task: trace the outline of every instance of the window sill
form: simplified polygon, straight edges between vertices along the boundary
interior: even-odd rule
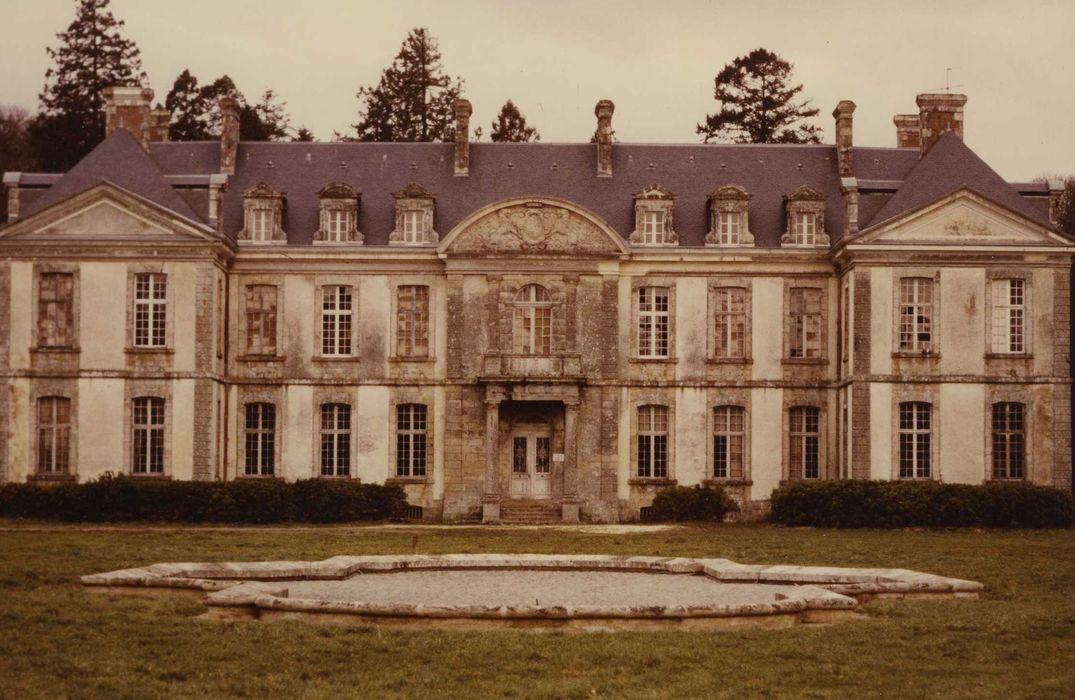
[[[30,348],[31,354],[51,354],[60,355],[79,354],[82,349],[78,346],[39,346]]]
[[[384,481],[385,485],[417,485],[431,483],[427,476],[417,477],[401,477],[397,476],[388,478]]]
[[[1021,484],[1028,483],[1028,479],[1024,477],[1010,477],[1006,478],[1000,477],[991,477],[984,480],[985,485],[999,484],[1003,485],[1010,484]]]
[[[284,362],[286,358],[282,355],[268,354],[247,354],[237,356],[235,360],[242,362]]]
[[[703,486],[752,486],[754,482],[752,479],[746,479],[724,478],[710,477],[702,481]]]
[[[707,358],[705,362],[712,365],[749,365],[753,364],[753,359],[749,357],[745,358]]]
[[[661,477],[635,477],[629,479],[628,484],[632,486],[650,487],[671,486],[677,485],[677,480],[673,478]]]
[[[360,362],[356,356],[331,356],[315,355],[311,357],[311,362],[334,363],[355,363]]]
[[[316,478],[327,481],[359,482],[358,478],[352,475],[333,475],[319,474]]]
[[[892,358],[915,359],[921,359],[926,360],[935,359],[939,359],[940,355],[939,351],[928,351],[924,352],[920,351],[896,351],[891,354]]]
[[[669,357],[664,358],[658,357],[631,357],[628,362],[640,364],[676,364],[678,359]]]
[[[170,474],[158,473],[137,473],[131,472],[126,475],[133,479],[155,481],[171,481],[172,478]]]
[[[988,352],[983,356],[988,360],[1032,360],[1034,356],[1032,353],[1000,353]]]
[[[73,482],[77,482],[78,478],[76,474],[58,473],[35,473],[27,476],[27,482],[47,482],[52,483]]]
[[[261,474],[236,474],[236,480],[253,480],[276,481],[284,481],[284,477],[273,474],[259,475]]]
[[[174,349],[167,347],[132,347],[134,346],[125,348],[125,353],[133,355],[174,355]]]
[[[389,357],[389,361],[395,363],[426,363],[431,364],[436,362],[436,358],[429,356],[398,356],[394,355]]]
[[[824,365],[828,364],[828,359],[823,357],[817,358],[801,358],[783,357],[780,364],[787,365]]]

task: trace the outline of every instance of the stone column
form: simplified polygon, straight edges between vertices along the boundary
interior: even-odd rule
[[[579,514],[577,446],[578,403],[564,403],[565,419],[563,482],[562,519],[565,522],[579,522]]]
[[[500,494],[498,468],[499,448],[499,412],[500,398],[487,397],[485,402],[486,418],[486,436],[485,440],[486,460],[482,501],[482,519],[484,523],[495,523],[500,521]]]

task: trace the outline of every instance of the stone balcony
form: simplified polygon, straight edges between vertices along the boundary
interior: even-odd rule
[[[564,353],[538,356],[525,354],[503,353],[487,353],[484,357],[482,375],[489,377],[520,378],[569,378],[581,376],[581,362],[580,355],[576,353]]]

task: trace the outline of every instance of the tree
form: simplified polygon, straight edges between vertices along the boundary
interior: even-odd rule
[[[448,141],[453,140],[452,104],[462,91],[463,83],[458,77],[454,79],[444,74],[437,42],[425,28],[416,28],[409,33],[391,66],[383,71],[379,83],[373,87],[361,87],[356,94],[362,105],[359,111],[360,121],[353,125],[358,141],[400,141],[409,142]]]
[[[703,135],[706,143],[715,138],[726,139],[740,143],[819,143],[821,130],[814,126],[800,121],[818,115],[819,110],[811,106],[810,100],[797,101],[803,85],[791,85],[792,64],[764,48],[758,48],[746,55],[737,58],[719,72],[715,79],[714,97],[720,104],[720,112],[706,116],[706,123],[697,125],[697,133]]]
[[[297,130],[295,135],[291,140],[294,142],[311,142],[315,141],[315,137],[312,131],[303,126]]]
[[[0,173],[33,171],[35,167],[30,141],[29,130],[32,120],[29,112],[21,107],[0,105]],[[0,187],[0,226],[7,222],[7,195]]]
[[[44,90],[40,95],[42,112],[31,129],[31,138],[45,168],[57,171],[65,170],[84,156],[104,138],[104,118],[102,92],[108,86],[133,86],[145,84],[147,77],[141,66],[140,53],[135,43],[121,36],[124,21],[114,19],[108,8],[110,0],[77,0],[76,18],[63,33],[58,34],[59,47],[46,49],[54,65],[46,70]]]
[[[290,132],[290,117],[286,110],[286,102],[279,101],[278,97],[273,90],[267,88],[263,93],[258,103],[251,108],[256,118],[256,123],[260,125],[264,138],[249,138],[245,140],[258,140],[277,141],[286,139]]]
[[[275,141],[284,140],[290,136],[290,118],[286,110],[286,103],[279,100],[273,89],[266,89],[257,105],[250,105],[230,77],[226,74],[199,89],[197,79],[185,69],[177,78],[166,100],[166,108],[173,110],[170,138],[177,141],[218,139],[222,128],[219,107],[220,98],[228,96],[238,100],[240,115],[240,139],[244,141]]]
[[[1070,236],[1075,237],[1075,177],[1067,178],[1065,189],[1060,201],[1059,215],[1058,218],[1060,228]]]
[[[186,68],[176,79],[166,98],[165,106],[172,114],[168,137],[173,141],[186,141],[209,140],[214,137],[210,128],[210,117],[204,89],[199,89],[197,80]]]
[[[512,100],[508,99],[501,109],[496,119],[491,125],[490,139],[494,142],[519,142],[540,141],[540,135],[534,127],[528,126],[525,117],[514,104]]]

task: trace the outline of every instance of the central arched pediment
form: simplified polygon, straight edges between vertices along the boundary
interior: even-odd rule
[[[441,253],[473,255],[494,254],[521,254],[620,255],[628,252],[622,238],[598,216],[565,200],[539,197],[508,200],[484,207],[462,221],[445,237],[440,246]]]

